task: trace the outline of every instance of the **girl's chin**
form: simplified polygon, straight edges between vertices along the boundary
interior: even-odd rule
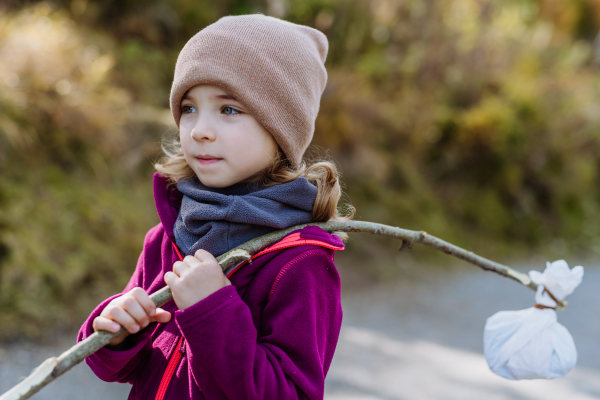
[[[236,183],[235,179],[228,178],[224,177],[220,177],[209,174],[196,174],[198,178],[203,185],[207,187],[214,188],[224,188],[232,185]]]

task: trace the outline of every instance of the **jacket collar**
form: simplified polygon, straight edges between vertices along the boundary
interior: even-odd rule
[[[175,223],[177,219],[181,205],[183,194],[177,190],[175,185],[169,186],[167,178],[155,172],[153,176],[153,187],[155,203],[158,215],[165,231],[170,240],[175,244],[175,239],[173,231]]]

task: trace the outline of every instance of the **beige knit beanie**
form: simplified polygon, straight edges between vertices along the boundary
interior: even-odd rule
[[[319,109],[319,104],[327,79],[324,63],[328,49],[328,42],[324,34],[315,29],[260,14],[224,17],[203,29],[190,39],[178,56],[170,98],[171,111],[178,127],[181,115],[180,102],[187,90],[199,84],[211,84],[222,88],[242,103],[262,126],[271,133],[288,159],[294,166],[298,165],[313,136],[315,120]]]

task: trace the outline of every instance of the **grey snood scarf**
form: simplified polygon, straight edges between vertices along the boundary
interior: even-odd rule
[[[291,182],[266,187],[259,184],[238,183],[225,188],[214,188],[206,187],[196,178],[179,182],[177,188],[183,195],[181,208],[173,230],[177,246],[187,255],[193,255],[198,249],[204,249],[216,257],[239,245],[256,237],[292,226],[311,222],[313,208],[318,189],[303,176]]]

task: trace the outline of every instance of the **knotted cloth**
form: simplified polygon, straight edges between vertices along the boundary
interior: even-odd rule
[[[175,242],[186,255],[193,255],[198,249],[204,249],[216,257],[245,242],[262,235],[296,225],[311,222],[313,208],[318,189],[303,176],[290,182],[271,186],[264,186],[257,183],[238,183],[225,188],[211,188],[204,185],[196,178],[179,182],[177,188],[184,195],[179,214],[174,227]]]
[[[555,308],[557,304],[553,297],[561,301],[581,283],[583,275],[583,267],[577,266],[571,269],[563,259],[548,264],[544,272],[532,271],[529,274],[533,282],[539,285],[536,294],[536,305],[546,306],[545,310],[534,307],[517,311],[502,311],[495,314],[487,320],[484,332],[484,353],[491,370],[501,376],[511,380],[544,378],[549,379],[562,377],[577,364],[577,351],[572,336],[566,328],[558,322]]]

